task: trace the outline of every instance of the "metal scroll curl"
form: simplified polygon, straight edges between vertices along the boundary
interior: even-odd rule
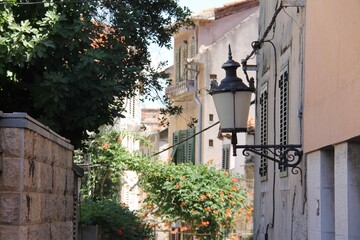
[[[259,155],[263,157],[279,164],[279,165],[291,168],[291,172],[296,175],[300,173],[302,179],[302,169],[298,166],[301,162],[303,154],[302,147],[301,145],[292,144],[290,145],[233,145],[234,149],[243,149],[241,153],[245,156],[249,156],[251,152],[252,153]]]

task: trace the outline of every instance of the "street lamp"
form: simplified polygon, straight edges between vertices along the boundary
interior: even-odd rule
[[[249,80],[249,87],[236,75],[236,71],[240,64],[232,59],[232,55],[230,45],[229,46],[228,60],[222,66],[226,73],[225,77],[221,82],[219,86],[214,79],[211,83],[211,87],[209,93],[213,98],[218,115],[222,132],[232,132],[231,144],[233,145],[233,156],[236,156],[236,149],[243,149],[243,155],[249,156],[250,152],[261,156],[284,166],[291,167],[294,174],[295,174],[302,170],[297,166],[301,163],[302,154],[301,145],[297,145],[293,144],[289,145],[237,145],[237,138],[236,134],[239,132],[247,132],[247,126],[249,110],[251,103],[251,96],[256,90],[253,79]]]

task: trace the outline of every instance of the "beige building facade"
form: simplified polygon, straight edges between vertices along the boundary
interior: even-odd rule
[[[257,60],[258,70],[256,130],[255,139],[258,144],[302,144],[303,155],[298,174],[259,157],[255,160],[255,202],[254,239],[311,239],[315,240],[342,239],[360,239],[360,181],[358,176],[360,151],[359,139],[360,127],[360,114],[356,109],[356,103],[359,102],[360,70],[355,66],[360,54],[358,43],[360,39],[359,16],[360,4],[356,1],[343,2],[339,1],[291,0],[274,1],[262,0],[260,4],[260,24],[259,39],[265,40],[258,51]]]
[[[308,239],[360,239],[360,180],[359,176],[360,164],[360,147],[359,143],[360,129],[360,113],[356,107],[360,100],[360,69],[356,66],[360,58],[360,50],[359,46],[360,36],[360,18],[359,14],[360,2],[354,0],[345,2],[333,0],[325,1],[318,1],[308,0],[306,5],[305,80],[304,125],[304,150],[307,155],[308,189]]]
[[[186,162],[191,162],[195,164],[213,164],[219,169],[223,169],[235,175],[240,174],[244,180],[250,180],[245,185],[253,187],[253,169],[252,156],[246,158],[241,154],[235,157],[232,156],[231,136],[220,133],[219,119],[211,96],[209,92],[211,80],[215,80],[219,83],[225,76],[225,71],[221,68],[228,58],[228,50],[230,45],[234,59],[240,62],[242,57],[251,50],[251,42],[258,37],[258,0],[248,0],[246,1],[236,1],[211,9],[207,9],[192,15],[194,27],[190,29],[183,29],[174,36],[174,65],[171,69],[172,73],[172,84],[166,88],[166,93],[175,104],[183,107],[182,115],[169,118],[169,145],[175,145],[169,152],[170,159],[175,163]],[[233,235],[244,237],[252,233],[252,224],[242,224]],[[240,144],[253,143],[253,135],[241,133],[237,135]],[[247,81],[240,67],[237,72],[239,77]],[[250,120],[254,120],[255,109],[253,105]],[[255,59],[251,59],[248,64],[256,64]],[[183,144],[176,145],[179,142],[188,138]],[[249,73],[250,76],[255,76],[255,72]]]
[[[303,138],[303,124],[302,115],[303,107],[304,65],[304,47],[305,7],[298,3],[301,1],[288,1],[260,0],[259,34],[253,46],[256,51],[257,65],[257,88],[256,95],[257,101],[255,142],[259,145],[279,145],[302,144]],[[306,178],[306,168],[303,162],[295,169],[281,165],[261,156],[255,156],[255,164],[254,239],[307,239]],[[270,157],[273,153],[267,153]]]

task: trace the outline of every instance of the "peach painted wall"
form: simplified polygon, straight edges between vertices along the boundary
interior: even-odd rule
[[[341,1],[337,0],[307,0],[306,25],[305,60],[305,91],[304,114],[304,151],[309,152],[330,145],[341,142],[360,135],[360,69],[359,65],[360,61],[360,1],[356,0]]]

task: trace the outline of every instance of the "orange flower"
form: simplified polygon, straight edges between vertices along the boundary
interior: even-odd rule
[[[231,180],[236,183],[238,183],[239,182],[238,178],[232,178]]]
[[[102,145],[102,149],[106,149],[110,146],[108,145],[110,144],[106,143]]]
[[[120,229],[118,229],[117,232],[118,235],[122,235],[123,233],[124,232]]]
[[[214,210],[213,212],[214,214],[218,214],[219,212],[219,210]]]
[[[224,196],[224,193],[221,191],[219,192],[220,196]]]
[[[170,157],[166,160],[171,161],[174,159],[171,157]]]
[[[176,234],[178,231],[178,229],[173,229],[175,230],[171,231],[171,234]]]
[[[230,209],[226,209],[226,211],[225,216],[229,218],[230,216],[231,218],[232,211]]]
[[[182,207],[185,206],[185,202],[182,202],[181,205]]]
[[[182,176],[181,179],[184,180],[186,179],[186,176]]]
[[[180,228],[180,231],[186,231],[188,228],[185,226],[184,226]]]
[[[123,139],[120,137],[117,139],[117,142],[121,143]]]
[[[206,196],[205,195],[201,195],[199,199],[202,200],[206,198]]]
[[[233,198],[233,195],[229,193],[228,196],[228,198],[231,198],[229,199]]]
[[[203,209],[206,211],[209,212],[211,211],[211,208],[209,207]]]
[[[210,223],[207,221],[202,221],[201,224],[201,226],[206,226]]]
[[[210,164],[211,163],[213,163],[214,159],[211,159],[206,162]]]
[[[233,186],[232,189],[232,191],[237,191],[239,189],[235,186]]]

